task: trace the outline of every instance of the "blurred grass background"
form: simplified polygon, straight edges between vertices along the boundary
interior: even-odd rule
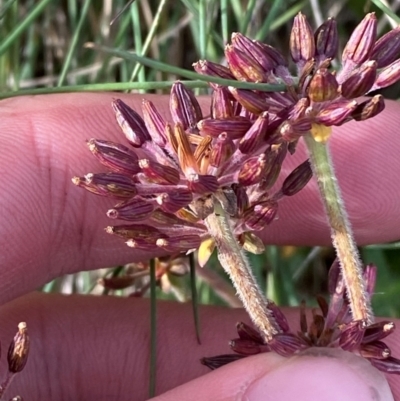
[[[113,57],[105,53],[83,47],[87,41],[113,48],[134,51],[169,65],[192,70],[191,64],[201,58],[219,62],[223,61],[223,48],[231,32],[238,31],[282,49],[288,49],[287,45],[293,17],[300,10],[307,15],[314,28],[328,17],[335,17],[338,23],[342,46],[352,30],[367,12],[375,12],[379,20],[378,31],[381,35],[398,24],[397,11],[400,7],[400,0],[383,1],[337,0],[329,2],[314,0],[136,0],[110,25],[111,20],[127,5],[128,0],[0,0],[0,98],[36,93],[53,93],[59,91],[128,89],[131,81],[137,83],[135,92],[149,92],[168,93],[168,89],[149,89],[144,83],[171,81],[182,77],[175,74],[142,67],[134,62]],[[281,305],[298,305],[303,298],[312,305],[315,293],[325,293],[328,267],[335,257],[331,248],[302,248],[269,246],[263,255],[251,258],[256,276],[270,298]],[[127,295],[134,291],[146,294],[149,285],[147,264],[142,266],[114,267],[94,272],[84,272],[57,279],[43,287],[43,291],[49,291]],[[389,244],[375,244],[360,249],[364,262],[377,263],[379,270],[374,309],[379,316],[400,316],[400,243]],[[197,289],[199,303],[238,305],[229,282],[214,258],[204,270],[197,269]],[[181,275],[186,269],[181,266],[181,270],[164,274],[157,294],[159,298],[172,298],[182,301],[190,299],[189,275]],[[136,278],[135,286],[125,291],[104,289],[96,283],[100,276],[123,276],[127,271]],[[399,97],[400,87],[397,85],[383,92],[386,97],[395,99]]]

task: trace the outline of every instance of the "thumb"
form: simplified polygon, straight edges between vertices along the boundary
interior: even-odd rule
[[[389,386],[384,375],[373,367],[368,361],[351,353],[339,349],[317,348],[312,348],[301,354],[290,358],[285,358],[273,353],[262,354],[234,362],[208,374],[172,390],[154,399],[156,401],[170,401],[183,400],[204,401],[208,400],[221,401],[336,401],[351,401],[360,400],[365,401],[382,400],[389,401],[394,399]]]

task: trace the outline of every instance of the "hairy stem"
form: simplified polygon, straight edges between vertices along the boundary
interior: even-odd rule
[[[309,134],[304,137],[310,156],[310,161],[317,180],[320,192],[328,218],[331,229],[332,242],[336,250],[341,267],[343,277],[347,292],[352,314],[354,320],[361,320],[367,324],[371,324],[373,320],[373,316],[369,298],[366,291],[366,287],[363,275],[363,269],[352,230],[348,218],[334,171],[328,145],[317,141]]]
[[[214,198],[214,212],[206,218],[206,222],[210,235],[214,238],[218,251],[218,257],[221,264],[230,277],[241,300],[248,314],[255,325],[266,342],[271,341],[274,335],[282,331],[281,330],[272,313],[268,308],[269,301],[265,299],[257,284],[248,262],[234,235],[233,235],[229,219],[218,200]]]

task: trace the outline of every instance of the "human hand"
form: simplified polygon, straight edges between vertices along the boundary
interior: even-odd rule
[[[70,180],[73,175],[102,170],[87,150],[83,140],[93,137],[123,142],[113,117],[110,103],[115,94],[73,94],[41,97],[11,99],[0,102],[0,134],[3,153],[0,163],[0,181],[3,192],[0,202],[0,264],[1,280],[0,302],[5,302],[27,293],[59,275],[125,263],[150,257],[126,247],[122,240],[104,233],[104,227],[110,223],[104,213],[110,206],[109,200],[95,197],[74,187]],[[32,294],[9,303],[0,310],[0,335],[4,345],[10,339],[19,320],[27,321],[32,340],[31,353],[27,366],[15,381],[9,394],[16,392],[30,399],[146,400],[148,373],[148,303],[144,300]],[[217,308],[203,308],[201,314],[203,346],[196,344],[190,308],[186,305],[160,303],[159,310],[157,395],[175,389],[158,399],[234,400],[238,391],[270,370],[277,357],[265,354],[238,362],[189,383],[208,371],[197,362],[200,357],[228,352],[227,342],[234,334],[234,322],[246,319],[243,311]],[[337,173],[358,242],[362,243],[395,240],[400,236],[400,216],[397,212],[400,161],[397,156],[398,105],[388,102],[386,111],[365,123],[349,123],[333,132],[332,147]],[[316,186],[312,182],[296,196],[280,203],[279,219],[264,236],[266,243],[329,245],[329,234]],[[286,163],[288,172],[306,157],[300,148]],[[118,95],[135,109],[139,109],[141,97]],[[400,353],[400,334],[387,341],[395,355]],[[396,398],[400,400],[400,381],[391,376],[391,385]],[[167,112],[166,98],[157,100],[157,106]],[[298,318],[291,313],[293,323]]]

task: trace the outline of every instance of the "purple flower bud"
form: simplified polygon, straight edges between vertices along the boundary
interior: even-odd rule
[[[397,82],[400,78],[400,58],[388,66],[379,71],[377,77],[373,86],[371,90],[381,89],[391,85]]]
[[[381,340],[385,338],[394,332],[395,328],[395,324],[393,322],[389,321],[380,321],[382,322],[378,322],[371,325],[366,328],[362,342],[365,343],[373,342],[374,341]]]
[[[167,141],[166,132],[166,123],[164,119],[158,111],[152,102],[147,100],[142,100],[142,110],[145,124],[151,136],[153,141],[159,146],[164,147]]]
[[[400,374],[400,360],[393,357],[389,357],[385,359],[377,359],[373,358],[369,359],[369,360],[374,367],[383,372],[388,373],[396,374]]]
[[[374,13],[369,13],[364,18],[359,25],[355,28],[343,51],[342,58],[342,63],[345,64],[349,61],[351,61],[355,64],[359,65],[368,59],[372,51],[376,39],[377,21]]]
[[[396,60],[400,55],[400,27],[396,27],[396,28],[390,31],[377,40],[373,48],[370,58],[377,61],[379,69],[387,66]]]
[[[105,230],[108,234],[112,234],[116,235],[125,239],[150,239],[154,246],[157,238],[162,237],[162,232],[153,226],[141,224],[129,224],[131,225],[108,226]]]
[[[342,83],[341,88],[341,93],[344,98],[349,99],[356,98],[365,94],[370,90],[374,83],[376,78],[377,66],[376,61],[367,61],[358,68],[353,71],[346,80]]]
[[[269,121],[269,116],[267,112],[262,113],[245,134],[239,143],[239,150],[244,154],[252,153],[253,152],[262,145],[265,136],[267,132]]]
[[[241,139],[251,126],[251,122],[245,117],[238,116],[227,119],[220,120],[216,119],[204,119],[199,122],[197,126],[202,136],[209,135],[214,138],[217,138],[220,134],[224,132],[228,135],[230,139]]]
[[[180,176],[179,171],[172,167],[167,166],[163,165],[151,160],[147,159],[142,159],[138,161],[142,172],[148,180],[154,183],[165,185],[177,185],[180,181]]]
[[[111,103],[116,116],[116,120],[128,141],[135,147],[139,147],[146,141],[151,140],[151,137],[148,132],[145,124],[143,120],[137,112],[136,112],[120,99],[117,99]]]
[[[356,109],[357,105],[357,101],[353,100],[336,100],[335,102],[329,103],[316,115],[315,120],[318,124],[324,125],[326,126],[339,125],[350,116],[352,112]]]
[[[340,336],[339,344],[342,349],[346,351],[352,351],[357,350],[362,342],[364,336],[365,330],[364,322],[357,320],[358,321],[353,321],[345,326]]]
[[[238,102],[247,110],[253,114],[258,115],[269,109],[269,105],[267,101],[262,94],[253,92],[249,90],[239,89],[233,87],[229,87],[230,92],[236,100]]]
[[[22,371],[26,364],[28,359],[30,347],[30,340],[27,329],[27,326],[25,322],[18,323],[18,331],[10,345],[8,351],[7,358],[8,364],[8,368],[9,372],[13,373],[17,373]]]
[[[173,237],[157,239],[156,243],[157,247],[161,248],[168,252],[180,252],[198,248],[200,246],[201,240],[198,235],[189,235],[177,235]]]
[[[301,164],[292,171],[283,183],[281,191],[286,196],[292,196],[296,194],[305,187],[313,175],[309,160],[307,160]]]
[[[374,97],[359,104],[356,107],[351,114],[352,118],[357,121],[363,121],[367,119],[375,116],[385,109],[385,104],[384,99],[382,95],[375,95]]]
[[[154,210],[154,205],[146,200],[138,198],[134,198],[133,200],[116,205],[114,208],[107,211],[107,215],[109,218],[116,219],[138,221],[147,219],[151,214]]]
[[[295,63],[300,63],[300,70],[305,62],[309,60],[314,57],[315,53],[315,44],[314,37],[312,29],[307,20],[305,15],[301,13],[298,13],[295,18],[293,24],[290,37],[290,50],[292,58]]]
[[[270,301],[268,304],[268,308],[272,313],[274,317],[276,322],[280,328],[284,333],[289,332],[290,328],[287,320],[285,316],[281,310],[274,302]]]
[[[264,175],[266,164],[266,158],[264,154],[260,154],[262,155],[250,158],[244,163],[239,171],[238,176],[238,181],[240,185],[247,186],[252,185],[257,183],[261,180]]]
[[[280,333],[275,335],[273,339],[269,342],[270,349],[274,351],[280,355],[285,356],[291,356],[296,353],[308,347],[307,343],[299,337],[291,333]]]
[[[316,51],[316,55],[320,56],[320,60],[335,58],[338,50],[338,37],[337,24],[334,18],[330,18],[322,24],[316,31],[314,37],[315,37]]]
[[[229,92],[227,88],[218,88],[214,90],[212,97],[211,111],[211,115],[213,119],[228,119],[234,116],[232,101],[232,97]]]
[[[192,91],[188,89],[180,82],[175,82],[171,89],[170,100],[170,110],[173,121],[177,124],[181,124],[184,130],[189,130],[190,131],[195,130],[197,122],[202,119],[202,113],[201,108],[197,100]]]
[[[386,344],[380,341],[374,341],[374,342],[366,344],[362,344],[359,351],[361,356],[365,358],[384,359],[388,358],[391,354],[391,352],[389,348],[388,348]]]
[[[225,79],[229,79],[234,80],[235,78],[234,76],[228,68],[219,64],[204,60],[201,60],[193,64],[194,70],[198,73],[204,75],[208,75]],[[218,89],[219,85],[217,84],[212,84],[210,85]]]
[[[257,41],[251,39],[245,36],[240,33],[233,33],[231,37],[231,41],[233,46],[250,57],[255,59],[258,63],[264,69],[265,75],[278,65],[274,59],[275,58],[270,57],[267,51],[265,51],[261,43]]]
[[[260,345],[253,341],[245,339],[236,339],[231,341],[230,340],[229,345],[232,350],[233,351],[243,355],[254,355],[262,352],[262,348]]]
[[[189,190],[195,193],[202,194],[215,193],[219,187],[218,181],[216,177],[211,175],[205,175],[193,174],[187,177],[187,183]]]
[[[312,78],[308,88],[308,94],[310,98],[313,102],[320,102],[329,101],[335,99],[338,95],[338,84],[334,75],[330,73],[328,69],[324,68],[319,68],[316,72]]]
[[[225,48],[225,55],[231,71],[236,78],[240,81],[261,82],[268,82],[268,73],[265,72],[263,68],[253,57],[246,53],[231,45],[227,45]]]
[[[140,170],[138,163],[138,157],[134,152],[125,146],[113,142],[94,139],[90,139],[87,143],[90,150],[95,157],[104,165],[108,167],[113,171],[119,173],[123,173],[132,175],[137,174]]]
[[[191,192],[185,189],[180,189],[176,188],[175,190],[168,193],[163,193],[157,196],[157,202],[160,206],[163,211],[169,213],[174,213],[183,207],[187,206],[193,199],[193,196]]]
[[[263,229],[268,225],[272,223],[276,216],[278,209],[278,203],[271,201],[266,201],[257,204],[246,210],[243,215],[242,219],[249,230],[259,231]]]
[[[83,177],[75,177],[71,180],[74,184],[87,190],[95,194],[103,196],[108,196],[115,199],[123,199],[130,198],[136,195],[137,192],[134,181],[128,176],[117,173],[102,173],[94,174],[90,173]]]
[[[266,191],[272,187],[275,183],[279,176],[283,162],[287,154],[287,150],[288,148],[287,143],[283,143],[279,145],[273,145],[268,148],[265,152],[266,160],[266,168],[260,184],[260,189]]]
[[[243,214],[244,210],[248,208],[249,206],[249,199],[246,190],[243,186],[234,184],[233,187],[237,202],[237,212],[240,217]]]
[[[211,147],[210,159],[209,161],[211,166],[218,168],[224,164],[228,160],[229,160],[232,155],[236,149],[236,145],[226,132],[219,135],[214,141],[212,148]]]
[[[256,343],[262,344],[265,342],[259,333],[259,332],[250,326],[242,322],[240,322],[236,324],[236,328],[239,336],[242,340],[246,340],[255,342]]]

